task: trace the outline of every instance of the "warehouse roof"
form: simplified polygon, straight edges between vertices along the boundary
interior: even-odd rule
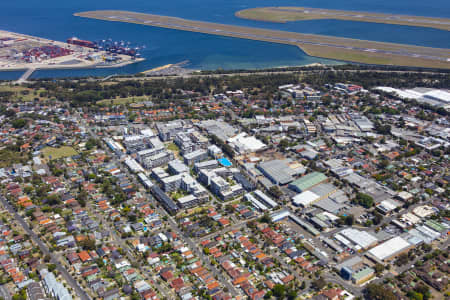
[[[378,241],[375,237],[368,233],[364,231],[362,231],[352,228],[346,228],[340,232],[340,234],[353,243],[359,246],[364,249],[368,248],[374,244]]]
[[[285,160],[270,160],[272,161],[263,162],[258,165],[258,169],[259,169],[274,183],[283,185],[289,183],[294,179],[287,163]]]
[[[355,265],[360,264],[363,262],[362,258],[358,256],[354,256],[352,257],[337,265],[336,264],[336,269],[339,270],[345,267],[350,268],[351,268]]]
[[[310,190],[322,198],[327,196],[330,195],[337,190],[337,187],[330,183],[321,183],[323,184],[319,184],[311,188]]]
[[[300,205],[304,207],[309,206],[320,198],[318,195],[313,192],[309,191],[305,191],[293,197],[293,203],[296,205]]]
[[[408,242],[401,237],[397,236],[379,245],[368,251],[368,253],[378,260],[383,261],[392,257],[411,246]]]
[[[325,198],[323,199],[318,201],[314,203],[314,206],[322,209],[326,211],[327,212],[336,213],[340,212],[338,211],[342,209],[346,206],[343,204],[337,203],[329,198]]]
[[[276,207],[278,204],[274,201],[268,196],[261,191],[259,190],[255,190],[254,193],[254,195],[266,204],[270,206],[272,208]]]
[[[358,281],[374,273],[375,272],[374,269],[370,268],[371,267],[367,267],[357,272],[352,274],[352,277],[357,281]]]
[[[296,180],[289,185],[290,188],[300,192],[307,190],[318,184],[323,182],[323,181],[327,180],[327,178],[324,174],[317,172],[312,172]]]
[[[262,149],[266,147],[266,144],[265,144],[253,136],[249,136],[244,132],[240,133],[233,137],[228,139],[228,143],[233,145],[235,149],[241,153],[250,152],[255,152]]]
[[[425,223],[425,225],[434,230],[441,233],[445,231],[448,231],[449,229],[448,227],[443,225],[443,224],[438,222],[434,220],[427,220]]]

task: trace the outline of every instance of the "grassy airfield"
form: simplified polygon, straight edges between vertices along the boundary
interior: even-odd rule
[[[446,18],[441,18],[401,15],[354,11],[336,10],[314,8],[300,7],[259,7],[238,11],[235,15],[241,18],[262,21],[284,23],[292,21],[327,19],[345,20],[365,22],[390,24],[432,28],[450,31],[450,19]]]

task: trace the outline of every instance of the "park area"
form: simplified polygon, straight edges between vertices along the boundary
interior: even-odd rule
[[[78,154],[78,153],[74,148],[67,146],[63,146],[58,148],[50,147],[43,148],[41,151],[45,158],[45,159],[49,160],[53,160],[61,158],[70,157]]]

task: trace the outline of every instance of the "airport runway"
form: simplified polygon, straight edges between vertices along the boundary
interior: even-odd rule
[[[374,12],[356,11],[337,10],[317,8],[301,7],[257,7],[255,8],[244,9],[235,13],[236,16],[241,18],[261,21],[278,22],[284,23],[294,21],[329,19],[375,23],[390,24],[408,26],[425,27],[443,30],[450,31],[450,18],[443,18],[407,15],[379,13]]]
[[[413,66],[415,61],[422,61],[416,66],[423,66],[430,62],[430,68],[435,64],[450,69],[450,50],[424,47],[367,41],[309,34],[305,34],[239,26],[212,23],[206,22],[187,20],[179,18],[123,11],[94,11],[74,14],[83,17],[112,21],[126,22],[173,29],[217,35],[272,42],[276,43],[296,45],[305,50],[309,54],[309,48],[314,49],[318,54],[311,55],[329,58],[338,58],[322,55],[320,55],[321,49],[334,49],[333,52],[354,53],[360,53],[365,55],[365,57],[380,57],[388,59],[401,58],[404,62],[406,58]],[[370,63],[365,61],[358,61],[356,54],[354,60],[349,59],[350,61]]]

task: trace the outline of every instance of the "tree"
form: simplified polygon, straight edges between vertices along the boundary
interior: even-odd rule
[[[397,298],[391,289],[390,289],[384,285],[378,284],[369,284],[364,291],[367,299],[370,300],[397,300]]]
[[[374,127],[375,131],[378,131],[376,132],[383,135],[387,135],[390,134],[391,130],[391,126],[389,125],[382,125],[381,123],[377,122],[375,122]]]
[[[374,268],[377,275],[378,273],[378,275],[382,273],[384,269],[384,266],[382,264],[378,263],[374,266]]]
[[[429,252],[432,250],[432,246],[428,244],[423,244],[422,246],[422,250],[423,250],[428,253]]]
[[[293,289],[292,289],[288,291],[287,295],[287,299],[289,300],[293,300],[297,298],[297,292]]]
[[[24,119],[16,119],[11,122],[12,127],[13,127],[17,129],[22,128],[26,125],[26,120]]]
[[[411,291],[413,290],[409,291],[408,290],[407,296],[412,300],[423,300],[424,298],[422,294],[415,291]]]
[[[104,262],[102,258],[98,258],[96,261],[97,266],[100,268],[102,268],[104,266]]]
[[[87,150],[91,150],[92,149],[96,146],[99,146],[100,145],[100,141],[97,139],[93,138],[89,138],[88,141],[87,141],[85,146]]]
[[[32,218],[33,216],[34,211],[35,213],[35,209],[29,209],[31,210],[27,210],[25,214],[27,215],[25,216]]]
[[[78,199],[77,199],[80,205],[80,206],[84,207],[86,206],[86,202],[88,195],[87,191],[83,189],[82,189],[78,196]]]
[[[302,281],[302,283],[300,287],[300,289],[304,290],[306,287],[306,282],[304,281]]]
[[[312,286],[317,290],[319,291],[323,289],[326,285],[327,284],[323,277],[319,277],[319,278],[315,280],[312,282]]]
[[[373,221],[375,225],[376,225],[380,224],[383,218],[383,215],[376,211],[373,213],[374,217]]]
[[[259,221],[262,223],[269,223],[271,222],[271,218],[270,217],[266,212],[260,219]]]
[[[280,299],[284,298],[285,292],[285,286],[281,284],[277,284],[272,288],[273,295],[279,299]]]
[[[429,287],[424,284],[418,284],[414,287],[414,291],[420,295],[422,295],[423,299],[426,300],[430,299],[431,297],[431,293]]]
[[[402,253],[397,259],[395,263],[398,266],[405,265],[409,260],[408,255],[406,253]]]
[[[344,217],[345,219],[345,224],[349,226],[353,225],[355,223],[355,219],[353,215],[351,214],[349,215],[348,215]]]
[[[283,151],[287,150],[286,149],[289,145],[289,141],[286,139],[282,139],[279,144],[280,149]]]
[[[61,200],[61,198],[59,194],[55,194],[51,195],[47,197],[47,201],[48,205],[55,205],[60,204]]]
[[[12,296],[12,300],[25,300],[27,299],[27,295],[26,290],[24,287],[20,292]]]
[[[95,250],[95,240],[87,238],[80,242],[80,245],[83,249],[88,250]]]
[[[374,203],[374,199],[369,195],[362,193],[361,194],[360,192],[356,194],[356,199],[355,197],[354,202],[363,206],[366,208],[368,208],[372,207]]]
[[[390,162],[389,160],[385,159],[381,160],[379,163],[379,167],[382,169],[384,169],[389,166]]]
[[[48,271],[53,272],[55,269],[56,271],[56,265],[54,264],[48,264],[47,267]]]
[[[271,187],[270,187],[269,191],[271,195],[277,198],[280,198],[282,195],[283,194],[280,188],[276,185],[275,185]]]

